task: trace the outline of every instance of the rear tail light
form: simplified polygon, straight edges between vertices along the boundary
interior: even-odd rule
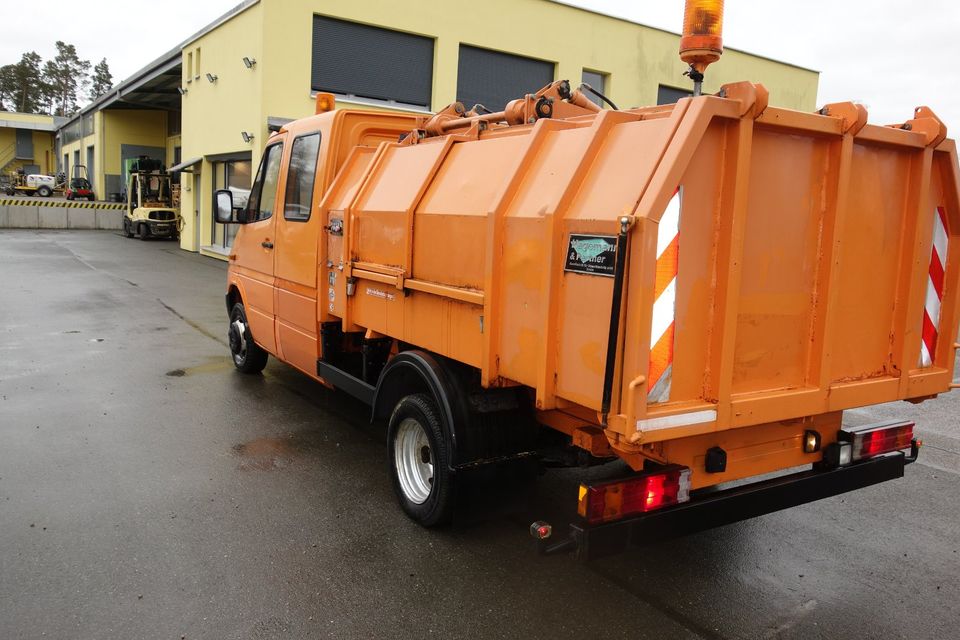
[[[838,442],[830,445],[824,453],[824,460],[832,466],[841,466],[887,453],[912,448],[914,423],[901,421],[899,422],[889,422],[859,427],[841,429],[838,435]]]
[[[911,422],[895,422],[849,430],[845,429],[840,431],[840,440],[850,442],[852,447],[851,460],[856,461],[899,450],[910,448],[915,424]]]
[[[690,469],[685,467],[672,467],[665,470],[601,484],[580,486],[578,512],[590,524],[607,522],[677,504],[690,501]]]

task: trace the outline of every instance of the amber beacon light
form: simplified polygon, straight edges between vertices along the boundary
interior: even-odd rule
[[[685,8],[684,21],[680,46],[680,58],[690,66],[686,73],[694,82],[694,96],[700,96],[705,69],[708,65],[719,60],[723,50],[722,42],[723,0],[687,0]]]

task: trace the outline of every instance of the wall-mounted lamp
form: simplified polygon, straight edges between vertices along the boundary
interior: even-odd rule
[[[182,96],[186,95],[188,93],[188,89],[185,88],[181,86],[178,86],[177,89],[178,93]]]
[[[209,83],[216,83],[218,79],[218,76],[214,74],[208,73],[206,73],[206,77]]]
[[[251,58],[244,56],[242,60],[246,68],[251,69],[257,64],[256,58]]]
[[[253,140],[255,136],[253,134],[249,133],[246,131],[242,131],[241,134],[242,138],[245,143],[249,143]]]

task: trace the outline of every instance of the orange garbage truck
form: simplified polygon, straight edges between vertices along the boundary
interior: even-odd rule
[[[478,113],[457,103],[432,116],[332,109],[334,96],[319,94],[317,115],[289,123],[268,140],[248,202],[235,210],[230,191],[217,192],[217,221],[241,225],[230,256],[226,297],[232,358],[241,372],[261,372],[269,354],[371,405],[372,419],[386,422],[391,476],[400,504],[409,516],[426,527],[447,522],[454,512],[457,480],[473,470],[549,459],[579,466],[622,460],[626,474],[598,483],[584,482],[570,499],[578,514],[563,536],[541,521],[530,528],[543,551],[575,550],[586,559],[649,541],[737,521],[900,477],[920,452],[911,421],[845,427],[843,410],[898,400],[922,402],[952,389],[960,306],[960,176],[956,145],[932,111],[922,107],[897,126],[869,125],[863,105],[837,102],[810,114],[770,106],[764,86],[743,81],[663,107],[602,110],[563,80],[509,103],[501,113]]]

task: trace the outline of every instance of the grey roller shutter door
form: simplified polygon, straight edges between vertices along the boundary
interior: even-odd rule
[[[554,63],[465,45],[461,45],[459,53],[457,99],[469,108],[479,103],[494,111],[502,110],[509,101],[537,91],[554,80]]]
[[[434,41],[429,38],[321,16],[314,16],[312,60],[312,90],[380,100],[390,100],[407,104],[429,107],[431,103],[433,73]]]

